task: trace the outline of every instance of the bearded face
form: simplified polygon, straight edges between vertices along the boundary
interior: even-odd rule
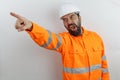
[[[66,15],[62,17],[65,28],[69,31],[70,34],[74,36],[78,36],[81,35],[81,20],[79,16],[80,15],[74,14],[76,13],[73,13]]]

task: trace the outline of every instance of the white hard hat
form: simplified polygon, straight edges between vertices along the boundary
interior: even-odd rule
[[[60,8],[59,13],[59,17],[61,18],[63,16],[73,12],[80,12],[80,10],[78,9],[79,8],[74,5],[70,4],[64,4],[66,5],[62,5]]]

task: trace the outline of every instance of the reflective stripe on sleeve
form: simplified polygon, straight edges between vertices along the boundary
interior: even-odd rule
[[[56,35],[58,39],[58,43],[57,43],[55,48],[52,50],[56,50],[61,46],[62,42],[62,38],[58,35],[56,33]]]
[[[48,32],[49,36],[48,41],[44,44],[40,46],[42,47],[47,47],[52,41],[52,34],[49,30]]]
[[[100,78],[102,77],[98,78],[98,80],[103,80]]]
[[[52,33],[51,32],[47,30],[49,35],[48,41],[44,44],[40,46],[42,47],[45,47],[49,46],[52,42]],[[58,38],[58,43],[57,43],[55,48],[54,48],[51,50],[56,50],[60,47],[62,42],[62,38],[58,35],[56,33],[57,40]]]
[[[107,68],[102,68],[102,72],[104,73],[108,73],[109,72]]]
[[[106,60],[106,56],[104,56],[106,55],[102,56],[102,60]]]

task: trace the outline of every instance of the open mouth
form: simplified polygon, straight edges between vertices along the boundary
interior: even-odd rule
[[[70,29],[73,31],[76,31],[77,30],[77,26],[75,25],[70,25],[69,28]]]

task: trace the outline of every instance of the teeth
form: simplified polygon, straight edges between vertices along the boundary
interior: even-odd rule
[[[74,26],[70,26],[70,28],[74,29],[76,27]]]

